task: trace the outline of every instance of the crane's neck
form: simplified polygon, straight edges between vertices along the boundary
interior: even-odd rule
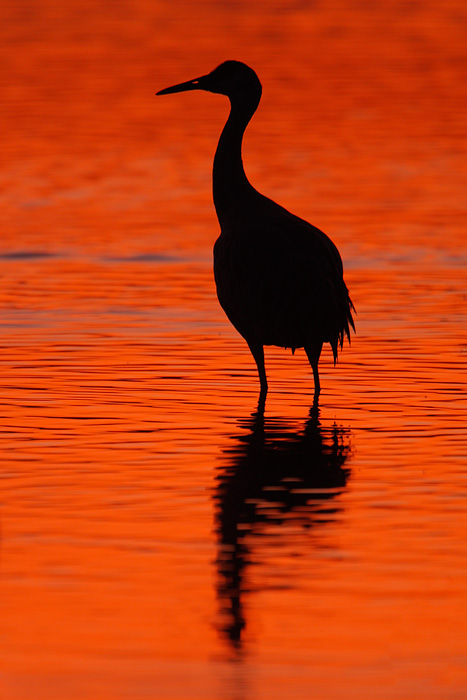
[[[213,170],[213,193],[214,203],[221,228],[226,226],[232,214],[238,216],[247,203],[249,195],[255,192],[248,180],[245,173],[242,160],[242,142],[245,129],[256,109],[259,102],[259,98],[248,103],[237,103],[231,100],[231,111],[221,134],[214,159]]]

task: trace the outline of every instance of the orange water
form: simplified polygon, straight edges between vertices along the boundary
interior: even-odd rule
[[[1,28],[3,166],[1,174],[1,474],[3,478],[0,563],[3,697],[8,700],[158,698],[253,700],[276,698],[458,699],[467,697],[466,198],[466,11],[464,1],[266,3],[100,2],[5,2]],[[356,335],[334,369],[329,348],[322,354],[320,420],[309,419],[313,380],[304,355],[266,349],[270,389],[264,420],[254,416],[258,387],[253,360],[216,303],[210,252],[218,231],[210,194],[211,159],[228,107],[224,97],[199,93],[154,98],[155,90],[203,74],[228,57],[253,65],[263,81],[264,101],[247,132],[244,159],[249,178],[262,191],[328,232],[342,251],[349,288],[358,311]]]

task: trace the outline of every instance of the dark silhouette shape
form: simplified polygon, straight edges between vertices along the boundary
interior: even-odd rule
[[[254,543],[258,539],[251,536],[267,532],[269,527],[293,522],[307,529],[331,520],[340,509],[337,503],[323,510],[323,501],[335,499],[345,487],[351,471],[344,466],[350,452],[349,432],[335,425],[329,428],[320,428],[316,409],[300,433],[282,420],[267,419],[266,424],[261,409],[252,418],[240,424],[250,432],[233,437],[235,442],[222,458],[228,463],[219,470],[214,498],[216,503],[216,526],[219,541],[217,562],[218,576],[217,593],[221,609],[220,632],[238,652],[242,646],[242,633],[246,625],[246,614],[244,608],[244,596],[250,590],[246,575],[247,564],[256,563]]]
[[[241,149],[244,132],[261,99],[262,86],[255,72],[245,64],[235,61],[226,61],[208,75],[158,91],[159,95],[198,89],[225,95],[230,98],[231,110],[219,140],[213,165],[213,198],[222,233],[214,246],[214,271],[219,301],[229,319],[248,344],[257,366],[261,385],[261,395],[264,399],[268,389],[264,361],[264,345],[274,345],[290,349],[304,348],[313,371],[316,401],[320,391],[318,364],[323,343],[331,343],[335,363],[345,335],[350,340],[350,327],[355,329],[352,314],[353,306],[343,279],[342,261],[336,246],[322,231],[296,216],[261,194],[249,183],[243,168]]]

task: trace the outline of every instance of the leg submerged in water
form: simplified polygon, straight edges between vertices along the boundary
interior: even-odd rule
[[[248,345],[255,361],[257,368],[260,381],[261,390],[260,391],[260,397],[265,399],[268,389],[268,387],[265,369],[264,356],[264,349],[262,345],[258,343],[253,343],[248,342]]]
[[[305,346],[305,350],[313,372],[314,382],[314,401],[317,402],[320,392],[320,384],[318,366],[320,356],[322,348],[322,343],[317,343],[319,344],[313,345]]]

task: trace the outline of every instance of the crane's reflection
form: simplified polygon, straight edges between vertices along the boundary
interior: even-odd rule
[[[224,463],[219,470],[214,498],[216,502],[216,523],[218,535],[218,550],[217,567],[218,573],[217,594],[221,609],[220,631],[235,649],[240,650],[242,645],[242,632],[246,625],[243,598],[248,589],[245,573],[249,564],[256,562],[252,535],[260,534],[267,531],[268,527],[280,525],[285,521],[308,528],[316,522],[324,499],[334,499],[346,486],[350,470],[344,466],[350,451],[350,432],[335,424],[325,428],[320,425],[316,405],[311,417],[301,426],[279,419],[265,419],[261,409],[250,418],[240,422],[241,430],[233,437],[234,443],[223,455]],[[331,521],[340,508],[336,501],[326,509],[326,519]]]

